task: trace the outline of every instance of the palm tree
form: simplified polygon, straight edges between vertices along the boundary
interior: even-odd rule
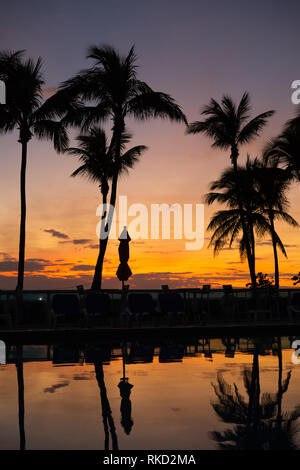
[[[261,397],[259,366],[259,357],[261,345],[255,344],[253,358],[252,371],[245,369],[243,373],[243,380],[245,389],[248,396],[248,402],[241,393],[235,383],[233,387],[224,380],[222,374],[218,373],[217,383],[212,385],[218,400],[212,402],[212,406],[217,415],[226,423],[234,424],[233,428],[220,432],[215,431],[210,434],[211,438],[216,441],[221,449],[296,449],[295,437],[297,432],[297,421],[300,416],[300,407],[296,406],[294,410],[289,413],[282,414],[281,405],[283,395],[287,392],[292,371],[288,372],[286,379],[282,383],[282,375],[278,375],[280,382],[277,394],[264,393]]]
[[[102,195],[102,206],[103,208],[100,233],[103,233],[105,228],[106,212],[107,197],[109,190],[109,183],[113,178],[114,174],[120,175],[127,172],[129,168],[132,168],[138,159],[148,147],[142,145],[136,146],[126,151],[125,148],[131,137],[130,133],[124,132],[121,139],[122,154],[117,162],[111,159],[106,135],[104,130],[100,128],[92,127],[88,134],[79,135],[76,140],[79,142],[77,149],[73,147],[66,149],[66,152],[80,158],[81,166],[74,171],[71,176],[75,177],[79,175],[87,177],[90,181],[99,183],[100,190]],[[91,289],[99,289],[101,285],[104,258],[106,243],[100,235],[99,240],[99,252],[92,284]]]
[[[0,132],[5,133],[18,130],[19,134],[19,141],[22,150],[21,161],[20,187],[21,203],[20,234],[17,290],[23,290],[24,272],[25,249],[26,211],[26,176],[27,150],[28,144],[34,134],[39,139],[48,139],[53,141],[55,149],[59,152],[68,142],[67,133],[62,122],[53,120],[54,114],[59,115],[60,111],[59,106],[56,107],[56,113],[54,113],[54,104],[59,102],[56,98],[43,103],[43,88],[44,82],[41,70],[42,63],[40,58],[34,63],[31,59],[23,60],[23,51],[15,52],[0,52],[0,78],[6,82],[6,105],[0,106]],[[61,110],[65,109],[65,105]]]
[[[298,227],[298,223],[287,211],[289,205],[286,193],[290,185],[290,175],[288,171],[278,167],[273,161],[273,166],[256,161],[256,168],[254,168],[258,194],[260,199],[261,209],[268,219],[270,226],[270,231],[272,242],[274,256],[275,272],[275,287],[279,289],[279,266],[277,249],[278,243],[278,237],[275,230],[275,220],[281,220],[294,227]],[[285,249],[282,244],[280,247],[283,254],[287,257]]]
[[[77,99],[88,104],[75,113],[67,113],[63,120],[73,126],[79,126],[84,130],[89,129],[91,125],[108,120],[112,121],[112,136],[108,152],[110,157],[116,165],[111,181],[110,207],[105,231],[107,235],[103,242],[103,250],[101,254],[103,260],[105,254],[116,201],[118,178],[119,174],[118,169],[122,151],[122,136],[125,130],[126,119],[130,116],[142,120],[153,118],[167,118],[173,121],[187,123],[185,115],[170,95],[160,92],[153,91],[148,84],[137,79],[136,66],[136,56],[133,46],[127,56],[121,56],[112,46],[90,46],[87,57],[93,59],[94,65],[89,69],[81,71],[74,77],[63,83],[56,96],[62,96],[62,102]],[[97,289],[102,286],[98,284]]]
[[[96,378],[100,392],[101,403],[102,409],[102,414],[105,436],[105,450],[109,450],[109,430],[111,435],[112,441],[112,450],[118,450],[118,440],[115,426],[110,405],[107,395],[107,393],[104,378],[103,364],[101,360],[95,360],[94,363]]]
[[[17,344],[16,349],[16,361],[15,363],[17,372],[18,394],[18,413],[19,427],[20,447],[20,451],[24,451],[26,447],[25,424],[25,410],[24,389],[24,385],[23,362],[23,356],[22,358],[23,351],[23,347]]]
[[[221,249],[228,243],[230,248],[239,238],[239,246],[241,259],[248,258],[248,262],[250,274],[253,266],[255,270],[255,238],[254,231],[260,238],[266,233],[271,233],[271,227],[268,219],[265,213],[261,208],[261,198],[255,187],[256,181],[256,173],[257,159],[252,162],[248,156],[247,162],[245,166],[237,166],[236,170],[230,167],[224,171],[219,179],[211,183],[210,188],[211,191],[205,197],[205,202],[210,205],[215,202],[227,205],[227,209],[217,211],[212,217],[208,226],[208,230],[214,230],[210,242],[210,246],[214,246],[214,253],[218,254]],[[284,253],[283,245],[274,228],[274,239],[276,243]],[[246,247],[246,238],[250,243],[250,259]],[[237,181],[239,181],[240,188],[238,189]],[[243,216],[244,224],[241,221]],[[240,238],[240,232],[242,232],[242,236]],[[251,280],[253,286],[252,277]]]
[[[221,99],[221,104],[211,98],[209,105],[205,106],[201,114],[207,117],[202,121],[197,121],[189,124],[187,132],[190,134],[202,133],[213,139],[213,147],[220,148],[223,150],[230,150],[230,158],[233,166],[237,181],[237,190],[241,191],[242,189],[237,177],[238,168],[237,164],[239,155],[240,146],[248,143],[258,136],[263,127],[266,125],[268,118],[274,114],[274,111],[267,111],[249,120],[250,106],[249,94],[245,92],[238,106],[233,101],[231,97],[226,95]],[[243,207],[239,202],[240,221],[242,226],[244,237],[244,243],[250,265],[249,265],[252,284],[255,288],[256,284],[254,260],[251,251],[251,241],[247,230]]]
[[[297,116],[286,123],[280,135],[276,138],[270,141],[265,148],[264,155],[264,160],[267,162],[271,162],[282,165],[290,174],[292,178],[299,182],[300,180],[300,108],[297,115]]]

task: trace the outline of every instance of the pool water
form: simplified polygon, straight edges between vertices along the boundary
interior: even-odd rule
[[[59,346],[7,346],[7,364],[0,366],[0,449],[7,449],[134,449],[218,449],[230,446],[237,448],[299,448],[300,444],[297,426],[300,421],[300,399],[299,395],[300,375],[300,365],[293,363],[291,344],[295,338],[277,338],[201,339],[185,345],[171,344],[157,345],[143,344]]]

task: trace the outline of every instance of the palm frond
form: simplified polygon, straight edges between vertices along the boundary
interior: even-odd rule
[[[239,144],[243,144],[251,142],[254,138],[258,136],[260,131],[261,131],[266,124],[269,118],[273,115],[275,111],[271,110],[263,113],[257,116],[251,120],[240,130],[238,138],[238,142]]]

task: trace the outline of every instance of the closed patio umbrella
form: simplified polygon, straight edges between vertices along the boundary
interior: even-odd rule
[[[131,239],[127,231],[127,229],[125,225],[120,235],[119,239],[120,243],[119,248],[119,254],[120,264],[116,273],[117,276],[120,281],[122,281],[122,286],[124,289],[124,282],[127,281],[132,274],[131,270],[127,263],[129,259],[129,243]]]

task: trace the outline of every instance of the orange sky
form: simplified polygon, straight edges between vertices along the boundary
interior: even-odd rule
[[[25,288],[47,288],[74,287],[78,284],[89,285],[97,255],[96,223],[100,220],[96,216],[96,208],[99,201],[98,187],[80,178],[73,179],[68,176],[76,168],[76,162],[72,157],[56,155],[50,145],[33,141],[29,147],[28,187],[27,270]],[[134,169],[120,180],[119,195],[127,195],[129,203],[169,203],[201,203],[210,181],[218,176],[228,161],[226,153],[210,149],[208,140],[200,136],[185,136],[183,127],[159,122],[166,142],[161,142],[160,134],[150,143],[144,139],[134,139],[138,143],[145,143],[151,147]],[[213,257],[212,248],[208,249],[209,233],[205,231],[205,245],[201,251],[185,251],[185,240],[132,240],[131,245],[130,266],[134,274],[130,282],[131,287],[158,287],[166,282],[175,287],[196,287],[205,282],[217,287],[227,283],[243,287],[248,280],[247,264],[240,262],[237,248],[223,250],[217,257]],[[18,238],[19,199],[17,182],[18,174],[19,145],[14,142],[14,136],[1,137],[5,147],[10,149],[11,163],[1,175],[1,198],[0,217],[4,222],[0,237],[2,260],[1,287],[14,287]],[[299,231],[279,223],[278,231],[286,245],[289,258],[280,257],[280,266],[282,274],[282,285],[292,286],[291,275],[299,271],[298,239]],[[119,287],[115,274],[118,264],[118,240],[110,240],[104,271],[104,287]],[[272,249],[267,238],[258,242],[257,253],[257,271],[273,273]],[[290,193],[291,206],[290,212],[300,221],[299,207],[297,203],[300,187],[294,186]],[[252,155],[256,153],[263,142],[263,138],[252,145]],[[205,226],[214,210],[205,206]],[[59,239],[55,232],[66,236]]]

